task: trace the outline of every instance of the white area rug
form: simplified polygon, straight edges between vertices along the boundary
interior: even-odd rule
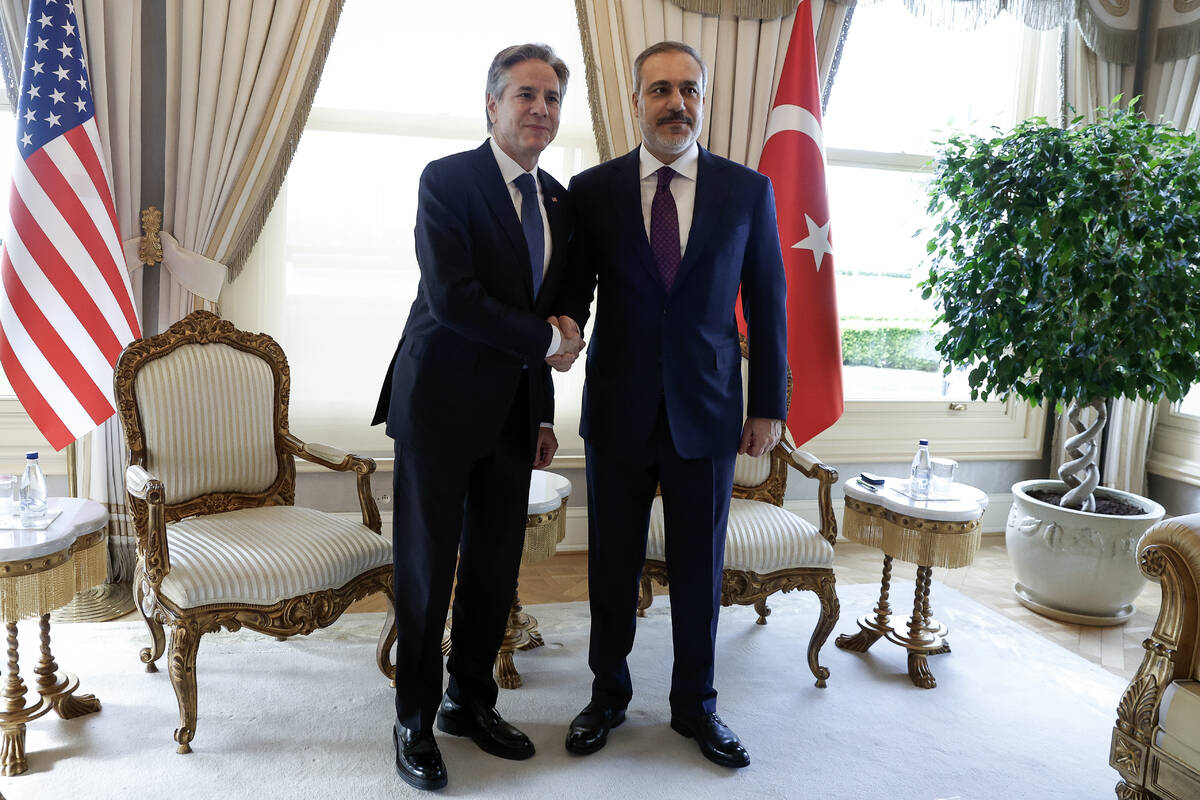
[[[567,723],[589,698],[586,603],[532,606],[548,646],[516,655],[525,687],[500,693],[499,711],[531,736],[539,752],[528,762],[503,761],[480,752],[470,741],[437,734],[451,779],[442,796],[486,798],[809,798],[912,800],[1111,798],[1117,774],[1107,766],[1108,741],[1124,681],[938,583],[932,595],[936,615],[949,626],[953,653],[930,658],[938,688],[917,690],[907,678],[905,651],[882,639],[865,655],[843,652],[832,645],[836,633],[857,631],[855,619],[872,608],[878,589],[871,585],[841,585],[842,618],[821,656],[832,672],[827,690],[816,689],[804,656],[818,606],[810,592],[776,597],[768,626],[756,626],[752,609],[733,608],[722,611],[717,669],[718,707],[752,754],[751,767],[733,772],[704,761],[695,744],[670,731],[667,697],[671,660],[668,603],[660,596],[641,622],[631,663],[636,693],[626,724],[614,731],[606,748],[588,757],[572,757],[562,748]],[[30,772],[0,781],[6,800],[141,798],[369,799],[422,796],[395,776],[390,731],[394,709],[391,691],[374,665],[375,637],[383,615],[355,613],[329,629],[283,643],[249,632],[209,634],[201,642],[198,661],[199,717],[192,755],[176,755],[171,734],[177,723],[176,701],[166,671],[146,675],[137,657],[148,636],[140,622],[60,625],[52,629],[55,658],[103,702],[101,713],[66,722],[51,714],[30,724],[27,745]],[[36,655],[36,628],[21,624],[25,657]],[[912,583],[896,582],[892,598],[911,597]],[[32,661],[22,674],[32,686]]]

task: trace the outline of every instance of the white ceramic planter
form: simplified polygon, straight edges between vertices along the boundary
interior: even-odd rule
[[[1144,532],[1165,515],[1163,506],[1139,495],[1108,488],[1096,489],[1096,496],[1119,499],[1145,509],[1145,513],[1133,516],[1110,516],[1061,508],[1029,497],[1028,490],[1062,490],[1065,484],[1056,480],[1028,480],[1013,485],[1014,498],[1006,529],[1006,546],[1017,579],[1013,589],[1020,601],[1032,610],[1060,620],[1093,625],[1115,625],[1125,621],[1134,611],[1133,602],[1146,583],[1137,562],[1137,543]]]

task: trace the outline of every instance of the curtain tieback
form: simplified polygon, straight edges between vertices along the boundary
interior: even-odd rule
[[[158,235],[161,241],[162,264],[177,282],[190,292],[211,302],[216,302],[228,274],[227,266],[181,246],[168,231],[159,231]],[[140,253],[142,237],[137,237],[121,243],[128,268],[131,272],[144,264]]]

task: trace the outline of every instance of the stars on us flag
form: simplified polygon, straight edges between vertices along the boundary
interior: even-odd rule
[[[18,113],[19,126],[17,134],[21,152],[27,155],[42,147],[47,141],[80,124],[95,113],[75,21],[73,3],[45,0],[42,8],[31,12],[30,24],[34,29],[26,47]]]

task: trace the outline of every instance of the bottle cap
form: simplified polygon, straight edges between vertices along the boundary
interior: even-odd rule
[[[27,452],[26,454],[26,458],[29,459],[37,459],[38,457],[38,453],[36,452]]]
[[[928,446],[929,442],[925,439],[920,439],[919,441],[919,445],[924,446]]]

